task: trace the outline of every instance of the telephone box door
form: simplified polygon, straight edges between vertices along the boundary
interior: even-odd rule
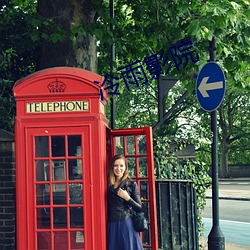
[[[28,244],[30,249],[43,250],[54,250],[91,249],[92,242],[91,241],[92,226],[91,215],[91,189],[89,165],[90,160],[89,143],[89,127],[83,127],[43,128],[27,128],[27,146],[29,154],[26,157],[28,166],[27,167],[27,189],[29,200],[27,206],[27,211],[29,223],[28,230],[29,240]]]
[[[117,154],[123,154],[128,160],[129,169],[130,177],[136,181],[138,185],[142,200],[143,211],[149,223],[149,230],[141,234],[144,249],[157,250],[158,248],[157,224],[156,207],[155,185],[154,174],[153,154],[152,131],[152,127],[145,127],[141,128],[122,129],[116,130],[109,130],[111,150],[110,159]]]

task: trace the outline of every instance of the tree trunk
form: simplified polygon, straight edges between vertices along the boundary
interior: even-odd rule
[[[38,0],[38,13],[42,18],[53,21],[54,25],[46,27],[44,25],[41,31],[45,36],[49,35],[50,39],[43,39],[38,54],[38,61],[37,68],[40,69],[59,66],[66,66],[82,68],[95,72],[97,71],[97,48],[95,36],[85,33],[86,27],[87,27],[96,22],[96,11],[93,5],[93,2],[89,0]],[[57,39],[55,33],[56,30],[61,30],[59,33],[63,35],[60,41],[53,42],[53,36],[51,37],[54,33],[54,38]],[[75,32],[75,29],[81,27],[78,33]]]
[[[222,178],[227,178],[228,176],[228,143],[224,140],[223,139],[220,145],[220,159],[219,163],[220,161],[219,168],[219,177]]]

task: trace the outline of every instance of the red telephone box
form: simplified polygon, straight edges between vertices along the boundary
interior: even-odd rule
[[[149,220],[150,231],[141,235],[146,249],[157,249],[157,235],[154,182],[153,177],[152,143],[151,127],[146,128],[122,130],[109,130],[105,112],[107,101],[107,92],[103,91],[103,102],[100,93],[100,86],[93,81],[102,82],[103,78],[98,75],[82,69],[63,67],[41,70],[16,82],[13,90],[16,101],[17,114],[15,128],[16,162],[16,184],[17,250],[71,250],[75,249],[96,250],[106,250],[106,227],[107,223],[106,208],[106,173],[108,158],[117,153],[124,153],[134,167],[132,175],[137,182],[141,191],[146,214]]]

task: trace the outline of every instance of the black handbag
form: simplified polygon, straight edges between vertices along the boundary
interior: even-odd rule
[[[131,213],[131,217],[136,231],[139,232],[147,231],[148,229],[148,223],[145,217],[143,212],[138,212],[140,213],[133,211]]]

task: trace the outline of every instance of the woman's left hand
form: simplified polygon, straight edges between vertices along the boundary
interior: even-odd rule
[[[124,190],[121,188],[119,188],[117,192],[117,195],[127,201],[131,199],[131,198],[126,190]]]

